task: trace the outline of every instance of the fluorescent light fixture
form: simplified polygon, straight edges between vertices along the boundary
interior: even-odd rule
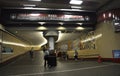
[[[59,42],[62,38],[62,34],[61,33],[63,32],[59,31],[57,32],[59,32],[58,39],[56,42]]]
[[[42,1],[40,0],[27,0],[30,1]]]
[[[65,24],[63,22],[59,22],[60,26],[61,25]]]
[[[94,40],[94,39],[98,39],[98,38],[102,37],[102,34],[99,34],[90,38],[88,38],[84,40],[80,41],[83,43]]]
[[[37,5],[29,4],[23,4],[23,6],[28,7],[35,7]]]
[[[111,15],[113,14],[109,13],[109,17],[113,16]]]
[[[37,22],[42,25],[46,23],[47,22]]]
[[[47,30],[47,28],[43,26],[41,26],[36,29],[40,30]]]
[[[24,9],[30,9],[34,7],[32,7],[24,7]]]
[[[116,15],[115,20],[117,20],[118,19]]]
[[[65,18],[71,18],[73,16],[71,15],[64,15]]]
[[[25,47],[25,45],[20,43],[11,42],[7,41],[4,41],[1,43],[5,44],[12,45]]]
[[[71,8],[74,8],[79,9],[83,7],[78,6],[71,6]]]
[[[59,27],[56,29],[61,30],[65,30],[67,28],[63,27]]]
[[[84,28],[82,27],[77,27],[76,30],[84,30]]]
[[[115,23],[115,25],[119,25],[119,23]]]
[[[69,3],[71,4],[80,5],[84,2],[80,0],[71,0]]]
[[[81,9],[74,8],[73,10],[73,8],[70,10],[75,11],[79,11]]]
[[[30,14],[30,16],[39,16],[41,14]]]
[[[115,18],[115,15],[113,13],[112,17]]]
[[[82,25],[84,23],[78,23],[76,24]]]
[[[103,16],[105,19],[106,16],[104,12]]]

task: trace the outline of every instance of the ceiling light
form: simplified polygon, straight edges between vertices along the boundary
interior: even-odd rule
[[[69,3],[71,4],[80,5],[84,2],[80,0],[71,0]]]
[[[74,11],[79,11],[79,9],[74,9],[76,8],[70,10]]]
[[[47,28],[43,26],[41,26],[36,29],[40,30],[47,30]]]
[[[42,1],[40,0],[28,0],[31,1]]]
[[[98,38],[102,37],[102,34],[98,34],[98,35],[91,37],[81,41],[82,43],[94,40],[94,39],[98,39]]]
[[[59,27],[56,29],[61,30],[65,30],[67,28],[63,27]]]
[[[115,17],[114,13],[112,17],[115,18]]]
[[[119,26],[119,23],[113,23],[118,26]]]
[[[30,7],[26,6],[28,7],[24,7],[24,9],[30,9],[34,7]]]
[[[84,28],[82,27],[77,27],[76,30],[84,30]]]
[[[29,4],[23,4],[23,6],[28,7],[35,7],[37,5]]]
[[[25,45],[20,43],[11,42],[7,41],[4,41],[1,43],[6,44],[13,45],[25,47]]]
[[[60,26],[61,25],[65,24],[63,22],[59,22]]]
[[[104,12],[103,16],[105,19],[106,16]]]
[[[56,42],[58,42],[62,39],[63,35],[61,33],[63,32],[59,31],[57,32],[59,32],[58,39]]]
[[[113,16],[111,15],[113,14],[109,13],[109,17]]]
[[[71,6],[71,8],[75,8],[80,9],[82,7],[78,6]]]
[[[82,25],[84,23],[78,23],[76,24]]]
[[[64,15],[65,18],[71,18],[73,16],[71,15]]]
[[[39,16],[41,14],[30,14],[30,16]]]
[[[37,22],[42,25],[46,23],[47,22]]]

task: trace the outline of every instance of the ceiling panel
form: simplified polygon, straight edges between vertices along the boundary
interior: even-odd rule
[[[33,4],[37,6],[33,7],[33,9],[36,8],[43,8],[58,9],[70,9],[72,12],[71,6],[78,6],[82,8],[78,9],[79,10],[94,11],[95,11],[106,5],[109,2],[113,0],[83,0],[83,3],[80,5],[73,5],[69,4],[70,0],[43,0],[40,2],[35,1],[21,0],[0,0],[0,8],[5,9],[14,8],[19,9],[17,8],[22,8],[24,7],[23,4],[30,4],[34,5]],[[22,38],[23,39],[28,41],[33,45],[38,45],[42,43],[43,43],[44,40],[43,39],[41,35],[40,36],[40,31],[35,31],[34,29],[34,31],[28,28],[28,30],[16,30],[19,28],[17,27],[21,27],[23,24],[27,25],[26,29],[29,25],[29,27],[33,26],[37,27],[41,25],[34,26],[37,25],[33,23],[35,22],[33,22],[26,24],[23,22],[16,22],[12,24],[12,22],[10,23],[8,23],[6,27],[9,28],[13,26],[16,28],[18,28],[13,30],[8,30],[17,36]],[[79,30],[78,32],[71,29],[72,30],[68,30],[63,33],[61,34],[63,34],[63,38],[60,40],[63,41],[71,39],[74,39],[81,36],[81,34]],[[48,26],[59,25],[57,24],[51,24]],[[47,11],[48,14],[50,11]],[[56,11],[51,11],[51,12],[55,12]],[[87,26],[87,25],[89,26],[90,24],[85,25]],[[119,0],[114,0],[117,1]],[[11,10],[14,11],[16,10]],[[81,12],[76,12],[79,13]],[[74,13],[73,11],[72,13]],[[6,21],[5,23],[7,23]],[[55,30],[54,28],[53,30]],[[67,13],[68,15],[68,12]],[[84,12],[83,13],[84,15]]]
[[[71,8],[71,6],[78,6],[85,7],[87,8],[82,8],[80,9],[87,10],[96,10],[100,7],[105,4],[109,1],[111,0],[83,0],[83,1],[82,5],[73,5],[69,4],[70,0],[42,0],[41,2],[37,1],[33,1],[23,0],[0,0],[0,6],[3,7],[17,7],[15,6],[19,7],[23,7],[23,4],[34,4],[37,6],[35,7],[44,8],[53,8],[53,9],[57,8],[62,9],[67,8]],[[90,7],[92,8],[89,8]]]
[[[26,30],[28,31],[24,30],[8,30],[18,37],[22,39],[23,39],[28,42],[32,45],[39,45],[43,43],[44,43],[44,39],[41,33],[41,31],[37,31],[29,30],[30,31]]]

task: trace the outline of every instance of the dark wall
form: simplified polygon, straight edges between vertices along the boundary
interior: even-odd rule
[[[120,8],[120,0],[111,0],[102,7],[97,11],[100,12],[101,12],[113,9]]]

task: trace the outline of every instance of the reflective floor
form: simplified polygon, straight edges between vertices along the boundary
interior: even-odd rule
[[[82,61],[78,60],[79,61],[69,60],[64,60],[58,59],[57,64],[57,66],[55,67],[50,68],[46,67],[46,69],[43,65],[43,53],[41,52],[35,52],[34,54],[34,58],[32,59],[30,58],[29,53],[28,53],[23,56],[18,58],[18,59],[11,63],[5,66],[0,68],[0,76],[120,76],[120,64],[116,63],[105,62],[99,63],[95,61],[84,61],[86,60]]]

